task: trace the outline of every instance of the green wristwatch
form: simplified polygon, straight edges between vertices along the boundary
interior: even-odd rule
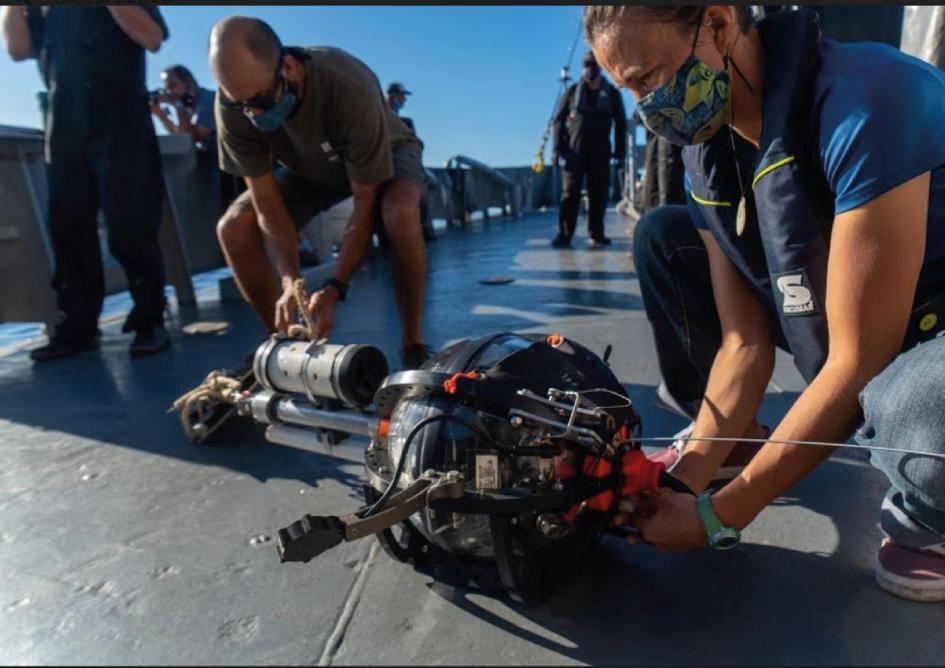
[[[740,532],[734,528],[724,526],[717,517],[711,502],[712,490],[707,490],[697,497],[697,509],[707,533],[709,546],[718,550],[725,550],[733,548],[738,545],[741,539]]]

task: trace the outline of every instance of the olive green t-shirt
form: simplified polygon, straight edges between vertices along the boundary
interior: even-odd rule
[[[336,186],[352,181],[367,184],[378,184],[393,177],[392,146],[409,143],[422,150],[422,143],[387,105],[376,75],[361,61],[340,49],[328,47],[301,48],[310,58],[305,60],[306,80],[302,101],[296,113],[274,132],[266,133],[256,128],[243,112],[221,106],[218,93],[215,103],[220,167],[225,172],[242,177],[258,177],[272,171],[274,158],[303,178],[317,185]]]

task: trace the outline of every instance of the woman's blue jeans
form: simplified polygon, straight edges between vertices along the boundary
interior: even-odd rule
[[[853,436],[860,445],[876,445],[945,455],[945,336],[940,335],[935,339],[921,344],[901,354],[877,376],[873,378],[859,396],[865,420]],[[945,459],[894,452],[873,450],[870,462],[886,474],[892,485],[882,504],[881,527],[896,543],[919,548],[945,541]]]
[[[666,386],[679,402],[698,401],[702,397],[710,368],[720,344],[720,327],[711,286],[706,249],[684,206],[668,206],[655,209],[639,219],[634,234],[634,258],[646,312],[654,333],[659,364]],[[865,419],[854,435],[856,443],[945,455],[945,337],[941,336],[901,354],[866,386],[859,396]],[[892,486],[882,504],[881,527],[895,542],[916,548],[945,542],[945,459],[911,454],[875,450],[871,452],[871,464],[886,474]]]

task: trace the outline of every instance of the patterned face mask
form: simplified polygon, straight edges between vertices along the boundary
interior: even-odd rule
[[[690,55],[669,81],[637,102],[637,109],[644,124],[654,133],[677,145],[697,144],[705,141],[714,135],[729,119],[729,75],[727,69],[729,59],[725,57],[726,71],[719,71],[709,66],[693,55],[702,23],[701,15]]]
[[[654,133],[677,145],[697,144],[705,141],[714,135],[729,119],[729,76],[727,72],[715,70],[691,54],[674,76],[663,86],[647,95],[636,103],[643,123]]]

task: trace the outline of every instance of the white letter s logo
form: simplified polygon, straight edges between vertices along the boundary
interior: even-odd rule
[[[777,279],[776,284],[780,292],[784,295],[783,308],[784,313],[797,313],[813,311],[813,303],[811,291],[803,285],[803,276],[800,274],[782,276]]]

